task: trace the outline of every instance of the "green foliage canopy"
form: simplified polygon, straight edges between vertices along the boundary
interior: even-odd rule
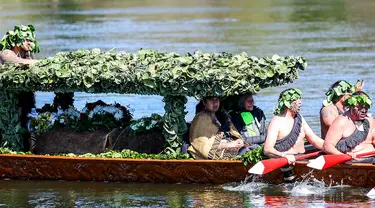
[[[141,50],[136,54],[110,51],[102,52],[98,49],[80,50],[74,52],[61,52],[52,57],[43,59],[36,64],[30,66],[26,65],[8,64],[0,66],[0,89],[15,91],[41,91],[72,92],[79,91],[95,93],[104,93],[111,92],[150,95],[173,96],[192,96],[199,98],[206,96],[225,96],[249,93],[256,93],[262,88],[286,84],[298,78],[299,70],[304,70],[307,65],[305,58],[292,56],[282,57],[275,55],[270,58],[259,58],[242,53],[235,55],[228,53],[203,53],[198,51],[192,54],[181,55],[176,53],[166,53],[150,50]]]

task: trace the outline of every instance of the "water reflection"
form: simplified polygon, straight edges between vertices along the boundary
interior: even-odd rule
[[[79,48],[99,48],[106,50],[114,48],[121,51],[135,52],[140,48],[147,48],[184,53],[199,50],[206,52],[225,52],[239,53],[245,51],[249,54],[257,56],[288,55],[298,55],[305,56],[309,63],[308,67],[295,82],[283,87],[264,89],[255,98],[256,105],[264,109],[269,122],[279,93],[284,89],[290,87],[302,88],[303,94],[303,102],[302,113],[315,132],[320,132],[318,115],[325,90],[337,80],[344,79],[353,83],[359,78],[365,79],[365,90],[373,98],[375,90],[374,53],[375,39],[375,0],[352,1],[332,0],[307,0],[303,1],[289,0],[244,1],[240,0],[225,1],[195,0],[188,1],[158,0],[127,1],[119,0],[106,1],[92,0],[52,0],[48,1],[0,0],[0,34],[3,34],[17,24],[33,24],[36,28],[36,34],[40,43],[41,51],[37,58],[49,57],[60,51],[73,51]],[[296,207],[337,206],[367,206],[374,205],[374,200],[366,198],[367,189],[348,187],[331,187],[321,192],[316,192],[320,187],[298,187],[296,190],[314,194],[299,195],[289,187],[252,183],[222,186],[140,184],[48,182],[20,181],[0,181],[0,206],[24,207],[41,205],[55,207],[131,206],[138,207],[221,207],[228,206],[249,207],[292,206]],[[134,118],[164,112],[162,98],[157,96],[145,96],[109,94],[99,96],[106,102],[117,102],[134,109]],[[76,93],[75,102],[77,108],[81,109],[86,102],[96,101],[97,95]],[[52,101],[52,93],[37,93],[37,106]],[[187,121],[193,117],[196,101],[190,97],[187,107],[188,112]]]
[[[113,183],[89,182],[45,181],[26,181],[9,180],[5,181],[0,181],[0,206],[24,207],[33,206],[56,207],[159,207],[275,207],[283,207],[287,206],[298,207],[317,207],[358,205],[363,206],[375,206],[375,201],[366,197],[366,193],[370,190],[365,188],[334,186],[335,187],[318,187],[307,184],[289,184],[275,185],[255,182],[251,182],[239,184],[215,185],[183,184],[160,184],[138,183]]]

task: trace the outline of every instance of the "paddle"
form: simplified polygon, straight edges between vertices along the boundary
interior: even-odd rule
[[[374,198],[375,196],[375,187],[371,189],[366,195],[369,197]]]
[[[288,160],[284,157],[280,158],[276,158],[268,159],[260,161],[253,166],[248,172],[254,174],[258,174],[263,175],[261,174],[266,174],[272,171],[282,167],[288,164]],[[323,152],[319,151],[317,151],[307,154],[306,154],[296,157],[296,161],[320,155]]]
[[[311,161],[307,164],[307,166],[312,168],[322,170],[344,162],[349,161],[353,159],[350,155],[345,154],[342,154],[338,155],[323,155]],[[375,155],[375,151],[370,151],[372,152],[362,153],[357,155],[356,158],[359,158],[372,155]]]

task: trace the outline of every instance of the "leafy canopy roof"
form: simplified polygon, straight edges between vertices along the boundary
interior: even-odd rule
[[[225,96],[252,93],[256,93],[262,88],[287,84],[298,78],[299,70],[303,70],[307,67],[306,58],[292,56],[282,57],[275,55],[271,57],[261,58],[249,56],[245,53],[238,54],[222,53],[204,53],[197,51],[191,54],[182,55],[175,53],[167,53],[150,50],[139,50],[138,54],[110,51],[102,52],[98,49],[80,50],[74,52],[61,52],[52,57],[43,59],[36,64],[31,66],[25,65],[7,64],[0,66],[0,89],[67,92],[80,91],[95,93],[106,93],[110,92],[151,95],[171,95],[194,96],[198,98],[206,96]]]

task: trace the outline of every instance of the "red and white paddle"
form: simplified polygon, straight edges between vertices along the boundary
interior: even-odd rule
[[[353,159],[350,155],[345,154],[341,154],[339,155],[323,155],[311,161],[307,164],[307,166],[315,169],[322,170],[333,166],[344,162],[349,161]],[[375,151],[370,151],[372,152],[362,153],[357,155],[356,158],[359,158],[368,156],[375,155]]]
[[[253,166],[248,172],[254,174],[258,174],[263,175],[261,174],[266,174],[272,171],[282,167],[288,164],[288,160],[284,157],[282,158],[276,158],[268,159],[260,161]],[[319,151],[314,152],[296,157],[296,161],[320,155],[323,152]]]
[[[371,189],[366,195],[371,198],[375,198],[375,187]]]

